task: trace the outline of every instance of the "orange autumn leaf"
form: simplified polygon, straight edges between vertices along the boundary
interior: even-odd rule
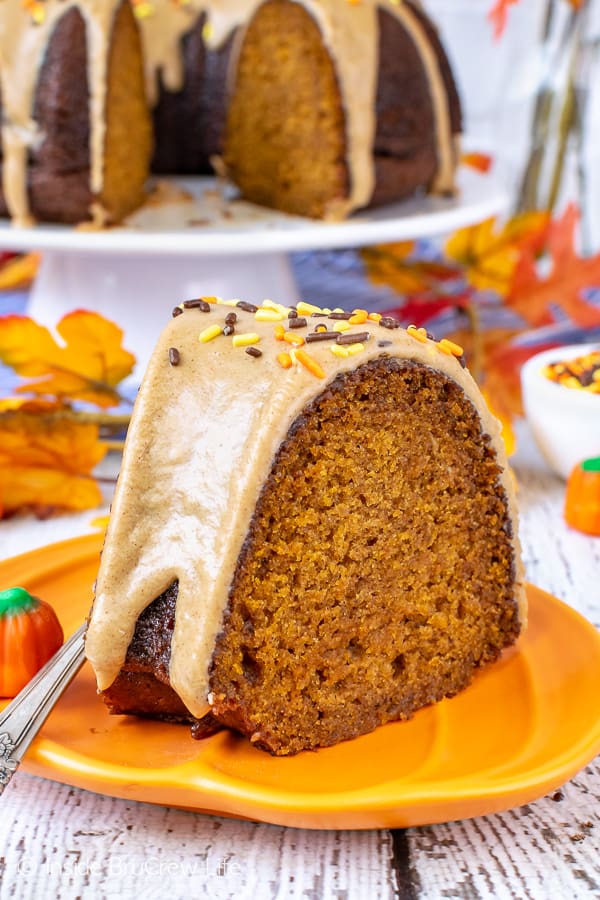
[[[524,252],[515,271],[512,287],[507,297],[507,304],[533,326],[542,326],[553,322],[552,307],[559,307],[578,325],[584,329],[600,326],[600,309],[587,302],[581,293],[584,289],[600,285],[600,254],[585,258],[577,255],[575,235],[579,214],[577,207],[571,203],[561,218],[552,222],[549,231],[547,245],[551,268],[545,277],[539,273],[534,256],[530,249]]]
[[[497,227],[495,218],[490,218],[478,224],[457,230],[445,243],[445,252],[450,258],[464,267],[464,275],[471,286],[478,290],[492,290],[504,297],[510,290],[514,274],[524,252],[537,254],[543,246],[550,219],[548,213],[535,211],[518,215],[510,219],[501,228]]]
[[[488,18],[494,27],[494,38],[498,38],[504,33],[508,18],[509,7],[519,2],[519,0],[495,0],[493,5],[488,14]]]
[[[81,510],[98,506],[102,499],[101,491],[92,476],[92,470],[107,452],[99,440],[98,427],[94,424],[76,422],[69,414],[69,410],[57,403],[24,400],[20,405],[13,399],[0,405],[0,508],[5,516],[25,508],[46,512],[58,509]]]
[[[461,163],[482,173],[486,173],[490,171],[493,163],[493,158],[491,155],[479,152],[470,152],[468,153],[463,153],[460,158]]]
[[[464,328],[452,332],[449,336],[452,340],[464,347],[467,363],[478,380],[495,415],[501,422],[510,421],[515,417],[522,415],[522,406],[520,380],[520,367],[526,358],[537,350],[530,348],[522,351],[512,347],[511,341],[520,332],[504,328],[490,328],[476,337],[471,329]]]
[[[0,318],[0,361],[13,368],[16,373],[32,380],[16,389],[21,391],[91,402],[103,407],[117,405],[121,400],[115,388],[133,369],[135,357],[121,346],[123,334],[117,325],[98,314],[83,310],[77,310],[64,316],[55,328],[63,343],[59,344],[49,330],[26,316],[10,315]]]
[[[508,20],[509,7],[517,4],[520,0],[496,0],[488,13],[488,18],[494,27],[494,36],[497,40],[503,34]],[[583,5],[583,0],[566,0],[574,9],[578,9]]]
[[[491,396],[487,390],[483,389],[482,393],[490,411],[500,423],[501,433],[507,456],[512,456],[516,449],[516,436],[512,424],[512,417],[509,411],[502,405],[498,406],[498,399]]]

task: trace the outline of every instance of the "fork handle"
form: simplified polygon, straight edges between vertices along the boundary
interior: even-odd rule
[[[0,715],[0,795],[10,781],[31,743],[60,697],[84,662],[84,639],[85,625],[83,624],[9,704]]]

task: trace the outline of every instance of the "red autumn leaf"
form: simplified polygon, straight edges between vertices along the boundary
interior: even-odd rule
[[[540,275],[532,249],[525,247],[514,273],[511,288],[506,299],[507,304],[533,326],[541,326],[554,322],[552,307],[559,307],[575,323],[584,329],[600,325],[600,309],[585,301],[583,290],[600,285],[600,253],[590,257],[579,257],[576,251],[576,228],[579,216],[579,210],[571,203],[560,219],[554,220],[550,226],[547,244],[550,264],[547,276]]]

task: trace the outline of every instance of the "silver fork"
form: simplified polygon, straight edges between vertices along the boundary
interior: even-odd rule
[[[85,625],[82,625],[45,665],[0,714],[0,796],[12,778],[31,743],[60,697],[84,662],[84,639]]]

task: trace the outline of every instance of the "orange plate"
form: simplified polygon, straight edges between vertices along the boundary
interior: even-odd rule
[[[465,692],[419,712],[410,722],[389,724],[364,737],[330,748],[289,758],[274,758],[252,747],[247,740],[226,731],[200,742],[192,740],[187,726],[170,725],[129,717],[110,717],[96,694],[92,672],[86,664],[63,696],[28,753],[23,766],[31,773],[112,796],[297,827],[346,829],[414,826],[497,812],[535,799],[563,784],[600,751],[598,684],[600,680],[600,635],[582,616],[560,601],[530,585],[530,625],[516,648],[510,649],[497,663],[481,672]],[[0,589],[20,584],[54,604],[67,634],[73,632],[88,610],[102,539],[95,535],[46,547],[0,564]]]

